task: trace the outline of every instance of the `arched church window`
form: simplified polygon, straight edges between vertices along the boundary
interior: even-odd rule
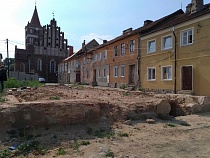
[[[56,71],[56,62],[53,60],[51,60],[50,63],[50,71],[51,73],[55,73]]]
[[[37,71],[42,71],[42,61],[43,60],[39,59],[37,61]]]

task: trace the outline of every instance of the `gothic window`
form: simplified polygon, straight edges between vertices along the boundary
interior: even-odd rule
[[[38,59],[37,64],[37,71],[42,71],[42,60],[40,59]]]
[[[56,64],[54,60],[51,60],[50,63],[50,71],[51,73],[55,73],[56,71]]]

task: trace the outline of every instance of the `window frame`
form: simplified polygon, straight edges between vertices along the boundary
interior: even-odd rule
[[[147,43],[147,51],[148,55],[150,53],[155,53],[156,51],[156,39],[150,39],[152,40],[148,40]],[[150,45],[148,44],[152,43],[153,41],[155,44],[155,46],[154,51],[150,51]]]
[[[173,39],[172,34],[167,35],[162,37],[162,43],[161,41],[162,45],[162,50],[168,50],[173,48]],[[165,47],[165,39],[169,37],[171,37],[171,45],[169,47]]]
[[[125,77],[125,65],[120,65],[120,77]],[[122,75],[122,70],[123,70],[123,74]],[[122,69],[122,68],[123,68],[123,69]]]
[[[133,38],[131,41],[130,39],[129,45],[129,49],[130,53],[136,52],[135,51],[135,40]]]
[[[102,70],[98,69],[98,78],[101,78],[101,71]]]
[[[184,30],[182,30],[180,32],[180,39],[181,37],[180,42],[181,40],[180,46],[185,46],[192,45],[193,44],[194,36],[194,28],[192,27]],[[189,36],[188,32],[191,31],[192,31],[192,36],[191,34],[192,38],[191,40],[192,40],[190,44],[189,41]],[[185,45],[184,43],[184,33],[187,33],[186,39],[187,37],[186,41],[187,40]]]
[[[118,46],[116,46],[118,45],[114,46],[114,56],[118,56]]]
[[[107,75],[105,74],[107,74],[106,69],[105,67],[103,70],[103,76],[105,79]]]
[[[117,78],[118,76],[118,66],[114,66],[114,73],[113,74],[114,78]],[[117,71],[116,72],[116,70],[117,70]]]
[[[171,81],[173,77],[173,71],[172,73],[173,69],[172,71],[172,65],[167,65],[165,66],[161,66],[161,80],[164,81]],[[166,68],[170,68],[171,71],[169,75],[171,75],[171,78],[164,79],[164,78],[163,74],[164,76],[163,69]],[[167,76],[168,76],[168,75],[167,74]]]
[[[147,81],[156,81],[156,67],[147,67]],[[148,74],[152,71],[149,72],[149,70],[155,70],[155,74],[154,78],[151,78],[150,80],[149,75],[150,75],[152,74]]]
[[[42,71],[42,61],[43,60],[39,59],[37,61],[37,71]]]
[[[121,43],[120,47],[121,46],[120,52],[121,56],[124,56],[125,54],[125,43]]]
[[[107,50],[105,50],[103,54],[104,54],[104,60],[108,59],[107,58]]]

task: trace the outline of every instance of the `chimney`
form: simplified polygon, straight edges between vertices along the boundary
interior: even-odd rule
[[[186,8],[186,13],[191,13],[191,14],[199,11],[203,9],[204,5],[204,1],[202,0],[192,0],[190,4],[188,4],[188,6]]]
[[[192,3],[191,3],[186,6],[186,10],[185,13],[187,14],[191,13],[191,11]]]
[[[82,44],[82,51],[86,50],[85,49],[85,39]]]
[[[193,13],[201,10],[202,9],[203,9],[204,4],[203,0],[192,0],[192,4],[191,13]]]
[[[129,28],[123,31],[123,35],[129,33],[134,29],[131,28]]]
[[[144,22],[144,26],[149,24],[153,22],[152,20],[145,20]]]
[[[70,57],[73,53],[73,46],[68,46],[69,50],[69,55]]]
[[[107,40],[103,40],[103,44],[107,43]]]

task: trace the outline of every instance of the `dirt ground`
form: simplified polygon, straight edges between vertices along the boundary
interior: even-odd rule
[[[39,128],[29,127],[25,129],[0,129],[0,157],[13,157],[50,158],[54,157],[69,158],[101,158],[105,157],[128,158],[196,158],[210,158],[210,113],[203,113],[201,114],[176,117],[172,117],[168,120],[161,120],[154,116],[155,124],[147,124],[144,119],[137,120],[119,121],[112,124],[101,123],[95,124],[74,125],[47,127]],[[137,92],[129,92],[117,89],[100,88],[96,88],[81,86],[44,86],[37,89],[14,92],[15,97],[9,97],[7,103],[37,101],[58,99],[62,100],[69,99],[78,99],[89,98],[90,100],[95,99],[104,102],[108,102],[118,104],[123,103],[132,104],[136,100],[143,103],[153,99],[152,95],[148,95]],[[11,150],[7,155],[7,149],[14,146],[16,150]]]

